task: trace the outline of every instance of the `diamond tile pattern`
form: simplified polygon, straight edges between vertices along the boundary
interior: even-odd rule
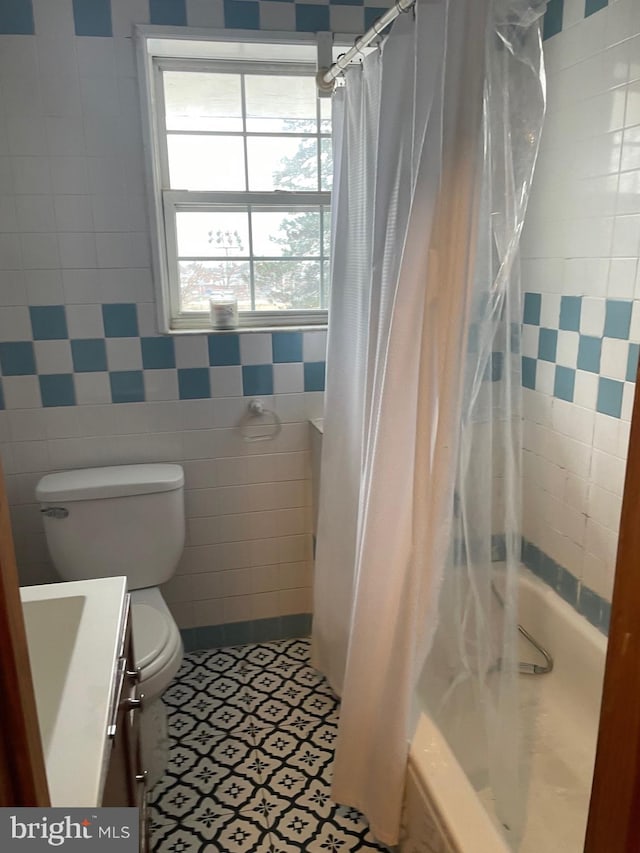
[[[151,793],[152,849],[158,853],[288,853],[295,850],[316,853],[347,853],[351,851],[389,851],[372,837],[364,816],[355,809],[333,803],[330,790],[334,747],[338,717],[338,701],[323,677],[309,665],[309,640],[297,639],[187,653],[177,677],[164,696],[169,714],[170,753],[167,773]]]

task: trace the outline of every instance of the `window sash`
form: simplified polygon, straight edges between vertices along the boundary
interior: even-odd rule
[[[207,261],[245,261],[250,265],[252,302],[255,294],[253,275],[254,263],[262,261],[317,261],[320,266],[320,298],[321,304],[325,301],[328,290],[328,283],[325,279],[325,267],[330,258],[326,253],[322,217],[319,234],[319,251],[317,255],[259,255],[250,250],[246,255],[228,256],[188,256],[179,254],[177,243],[177,214],[184,212],[241,212],[249,215],[253,212],[292,212],[324,209],[329,214],[331,194],[326,192],[229,193],[166,190],[162,193],[164,214],[171,318],[172,324],[178,324],[181,319],[186,321],[184,328],[192,328],[196,320],[207,316],[207,312],[186,312],[181,307],[181,288],[179,262],[192,259]],[[275,311],[239,311],[243,326],[276,325],[314,325],[327,323],[327,308],[314,309],[290,309]]]
[[[218,73],[287,76],[302,75],[311,77],[315,70],[306,64],[234,61],[154,59],[154,84],[156,100],[156,137],[161,185],[159,194],[162,208],[167,282],[168,321],[170,330],[200,329],[208,324],[208,312],[181,311],[180,300],[181,295],[176,213],[181,212],[199,212],[228,210],[285,212],[308,208],[330,210],[331,192],[323,190],[278,190],[261,192],[242,190],[231,192],[169,189],[168,137],[176,135],[235,136],[244,140],[254,137],[302,137],[318,140],[318,177],[320,181],[321,141],[331,138],[331,134],[322,131],[322,119],[319,105],[316,114],[317,132],[263,132],[246,130],[246,112],[243,100],[243,132],[167,130],[164,99],[163,71],[207,71]],[[328,313],[326,308],[300,310],[240,311],[241,328],[298,327],[326,325]],[[326,299],[329,282],[324,280],[328,257],[324,253],[324,236],[321,224],[320,237],[320,255],[310,258],[320,264],[320,300]],[[307,256],[292,256],[264,257],[251,254],[241,259],[250,263],[252,300],[254,295],[253,264],[262,260],[306,260]]]

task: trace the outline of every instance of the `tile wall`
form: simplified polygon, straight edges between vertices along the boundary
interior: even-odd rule
[[[311,31],[321,29],[357,33],[380,11],[368,2],[338,4],[241,0],[15,0],[0,4],[0,441],[12,513],[22,583],[54,581],[34,493],[35,482],[46,472],[88,466],[160,461],[181,462],[186,472],[187,547],[177,575],[164,589],[181,628],[228,625],[244,628],[234,641],[252,639],[251,626],[268,625],[276,638],[282,619],[311,612],[311,528],[307,418],[322,414],[326,336],[324,332],[158,336],[151,276],[140,120],[132,35],[133,23]],[[247,444],[236,429],[250,399],[258,395],[283,421],[282,432],[272,441]]]
[[[524,432],[524,559],[601,629],[606,630],[614,571],[623,484],[640,335],[640,5],[636,1],[552,0],[545,23],[545,51],[548,79],[548,112],[522,245],[523,285],[525,292],[522,350],[525,415]]]

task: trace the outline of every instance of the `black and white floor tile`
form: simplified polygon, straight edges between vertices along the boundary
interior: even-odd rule
[[[333,752],[338,716],[338,701],[325,680],[309,665],[309,640],[299,639],[186,653],[180,672],[164,697],[169,713],[170,756],[166,774],[151,793],[152,853],[338,853],[390,850],[373,839],[362,813],[332,802],[330,794]]]

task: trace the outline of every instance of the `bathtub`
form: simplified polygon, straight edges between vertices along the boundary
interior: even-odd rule
[[[582,853],[593,770],[607,639],[544,584],[523,567],[519,602],[521,624],[553,655],[555,664],[552,674],[520,677],[520,700],[524,741],[527,745],[527,818],[518,853],[540,853],[547,851]],[[508,853],[512,849],[501,832],[487,792],[474,790],[434,722],[422,712],[409,753],[400,853]],[[537,660],[536,655],[528,644],[523,644],[520,659]]]

